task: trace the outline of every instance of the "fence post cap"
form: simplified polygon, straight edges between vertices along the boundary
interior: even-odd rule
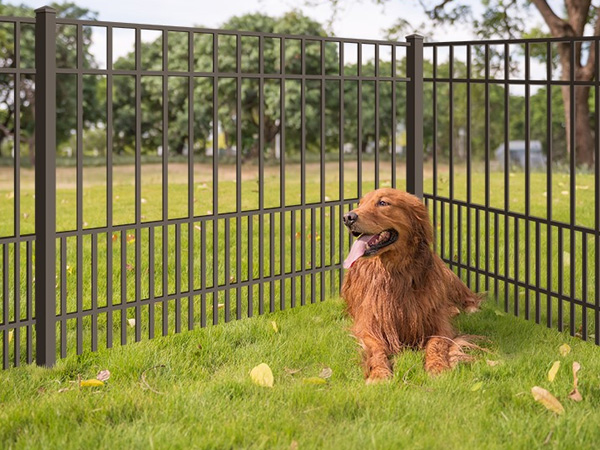
[[[56,9],[49,6],[43,6],[41,7],[36,9],[33,11],[37,14],[42,13],[47,13],[56,14],[57,12],[57,10]]]
[[[416,33],[413,34],[405,36],[406,39],[419,39],[423,40],[424,38],[424,36],[420,34]]]

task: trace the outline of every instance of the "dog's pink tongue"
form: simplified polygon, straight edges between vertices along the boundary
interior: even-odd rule
[[[348,255],[343,264],[344,269],[349,269],[356,260],[362,256],[365,252],[367,248],[367,243],[372,237],[372,235],[362,235],[356,240],[352,246]]]

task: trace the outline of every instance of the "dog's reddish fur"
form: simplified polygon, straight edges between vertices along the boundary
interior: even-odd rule
[[[433,232],[427,209],[419,199],[402,191],[387,188],[374,191],[366,195],[354,211],[359,218],[348,228],[355,233],[377,234],[391,228],[398,232],[398,241],[380,250],[376,255],[360,257],[347,272],[342,289],[342,295],[354,320],[353,331],[364,349],[364,370],[368,383],[387,378],[393,374],[389,357],[405,348],[425,348],[425,369],[432,374],[453,367],[463,355],[455,340],[456,335],[450,320],[459,310],[474,311],[479,307],[480,298],[469,290],[432,250]],[[380,201],[387,202],[385,206],[378,205]]]

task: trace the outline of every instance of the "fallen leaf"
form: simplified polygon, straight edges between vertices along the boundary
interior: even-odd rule
[[[295,236],[297,239],[301,237],[301,233],[300,232],[296,232]]]
[[[571,348],[567,343],[563,344],[559,347],[559,351],[560,355],[564,357],[565,356],[570,353],[571,349]]]
[[[569,195],[569,191],[564,190],[566,191],[561,191],[561,194],[564,195]]]
[[[72,390],[72,388],[62,388],[58,390],[58,393],[62,393]]]
[[[293,440],[290,445],[290,450],[298,450],[299,446],[298,442],[295,440]]]
[[[582,395],[580,393],[577,388],[575,388],[569,393],[568,397],[572,400],[578,402],[582,401],[583,399]]]
[[[141,200],[142,205],[143,204],[147,203],[147,199],[143,198]]]
[[[101,381],[97,379],[90,379],[88,380],[81,380],[79,386],[82,387],[99,387],[104,385],[103,381]]]
[[[110,378],[110,374],[111,375],[109,370],[102,370],[97,374],[96,379],[102,381],[106,381]]]
[[[262,363],[252,369],[250,373],[250,377],[254,383],[260,386],[267,387],[273,387],[274,379],[272,371],[270,367],[266,363]]]
[[[561,403],[550,392],[543,388],[538,386],[534,386],[531,390],[534,400],[540,403],[548,409],[558,414],[564,413],[564,409]]]
[[[130,264],[126,264],[126,269],[127,271],[131,271],[134,270],[134,266]]]
[[[470,391],[474,392],[480,390],[482,387],[483,385],[483,381],[482,383],[481,381],[476,383],[471,387]]]
[[[303,383],[306,384],[318,385],[322,384],[326,384],[327,382],[325,379],[317,377],[311,377],[303,379]]]
[[[500,364],[500,361],[492,360],[486,360],[487,365],[491,367],[494,367]]]
[[[12,342],[14,335],[14,329],[13,329],[8,332],[8,341],[9,343]]]
[[[128,325],[131,327],[135,327],[136,323],[136,322],[135,318],[129,318],[131,319],[127,319]]]
[[[292,369],[285,367],[284,366],[284,370],[287,374],[292,375],[293,375],[301,371],[303,369]]]
[[[127,241],[127,243],[131,243],[135,242],[136,238],[135,240],[135,235],[131,234],[128,234],[126,239]]]
[[[570,252],[564,251],[563,252],[563,265],[566,266],[570,266],[570,259],[571,255]]]
[[[581,366],[578,362],[573,362],[572,366],[573,376],[573,390],[569,393],[568,397],[573,400],[577,402],[582,401],[583,399],[579,391],[578,390],[578,381],[577,372],[580,370]]]
[[[332,375],[332,369],[328,367],[326,367],[322,369],[319,375],[319,378],[327,379],[331,377]]]
[[[194,227],[196,230],[201,231],[201,229],[202,229],[200,225],[195,225]]]
[[[279,330],[277,323],[275,321],[271,321],[271,324],[273,329],[276,334],[277,332],[278,334]]]
[[[118,233],[117,235],[116,233],[112,235],[112,241],[114,242],[118,240]]]
[[[28,213],[23,213],[23,218],[26,219],[30,216],[29,215]]]
[[[588,190],[589,188],[589,186],[585,185],[576,185],[576,189],[579,190]]]
[[[555,361],[552,366],[548,373],[548,380],[551,382],[553,382],[560,367],[560,361]]]
[[[225,305],[223,304],[225,303],[218,303],[217,307],[219,308],[217,309],[223,309]]]

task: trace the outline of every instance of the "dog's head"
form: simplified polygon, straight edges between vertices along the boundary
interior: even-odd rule
[[[414,196],[399,190],[388,188],[382,188],[374,191],[364,196],[360,201],[358,207],[343,216],[344,223],[352,234],[358,239],[353,247],[345,264],[348,268],[359,257],[380,255],[395,251],[411,252],[421,245],[429,246],[433,239],[433,231],[429,219],[428,211],[422,202]]]

